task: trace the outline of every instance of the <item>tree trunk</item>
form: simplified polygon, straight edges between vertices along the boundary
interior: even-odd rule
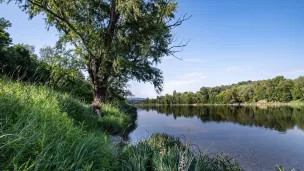
[[[100,110],[101,106],[101,104],[105,102],[106,100],[106,88],[96,85],[93,85],[93,101],[92,106],[94,111]]]

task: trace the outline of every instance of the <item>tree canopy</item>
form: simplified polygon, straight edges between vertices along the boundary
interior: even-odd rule
[[[7,47],[8,47],[8,45],[12,43],[12,39],[10,38],[10,34],[5,30],[8,29],[10,26],[11,28],[11,23],[7,20],[4,18],[0,18],[0,50],[2,50],[2,48]]]
[[[114,88],[120,93],[127,86],[127,82],[132,79],[139,81],[148,82],[153,84],[157,92],[161,92],[163,81],[162,72],[155,66],[160,63],[162,57],[168,55],[173,55],[187,45],[181,43],[174,45],[175,39],[172,33],[172,29],[180,25],[189,18],[186,15],[174,21],[177,7],[177,3],[172,0],[112,0],[108,1],[92,0],[16,0],[21,8],[32,18],[39,14],[45,14],[47,26],[55,26],[61,35],[57,44],[64,44],[68,43],[73,45],[78,55],[84,60],[92,85],[94,92],[94,101],[105,101],[107,89]]]

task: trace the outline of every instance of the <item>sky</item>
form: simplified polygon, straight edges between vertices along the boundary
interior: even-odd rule
[[[236,83],[240,81],[268,79],[282,74],[284,77],[294,79],[304,74],[304,0],[177,0],[179,7],[176,14],[177,17],[187,13],[192,16],[189,20],[185,22],[179,27],[173,30],[174,35],[178,36],[179,40],[190,41],[181,53],[176,54],[182,61],[171,56],[167,56],[163,58],[162,63],[157,66],[163,71],[164,81],[162,96],[167,93],[171,94],[175,90],[179,92],[190,91],[195,92],[204,86],[209,87]],[[29,20],[27,15],[23,12],[13,3],[8,4],[0,4],[0,17],[4,17],[12,23],[12,27],[8,31],[13,39],[13,43],[23,43],[35,46],[37,54],[40,48],[47,45],[54,46],[58,38],[56,28],[46,29],[43,16],[38,16],[31,20]],[[135,97],[157,97],[152,84],[147,83],[139,83],[130,80],[131,90]]]

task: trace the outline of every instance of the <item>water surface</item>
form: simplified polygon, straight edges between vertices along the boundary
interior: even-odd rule
[[[274,170],[277,164],[283,166],[287,169],[295,168],[300,170],[304,170],[304,108],[278,107],[280,108],[268,107],[261,108],[255,107],[215,106],[205,106],[201,107],[189,106],[177,106],[169,107],[160,106],[156,107],[144,107],[138,108],[138,127],[130,136],[133,141],[146,138],[150,135],[157,132],[170,134],[176,136],[183,137],[189,129],[191,142],[197,145],[204,151],[210,154],[224,153],[229,156],[235,158],[245,170]]]

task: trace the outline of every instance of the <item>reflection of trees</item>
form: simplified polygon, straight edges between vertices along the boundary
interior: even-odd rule
[[[160,114],[171,115],[175,118],[180,117],[198,117],[203,122],[215,121],[216,122],[230,122],[237,123],[243,125],[247,125],[267,128],[276,130],[280,132],[284,132],[288,129],[292,129],[296,124],[300,129],[304,130],[304,108],[280,107],[270,107],[263,109],[256,107],[229,106],[166,106],[146,106],[142,108],[148,111],[151,110],[156,110]]]

